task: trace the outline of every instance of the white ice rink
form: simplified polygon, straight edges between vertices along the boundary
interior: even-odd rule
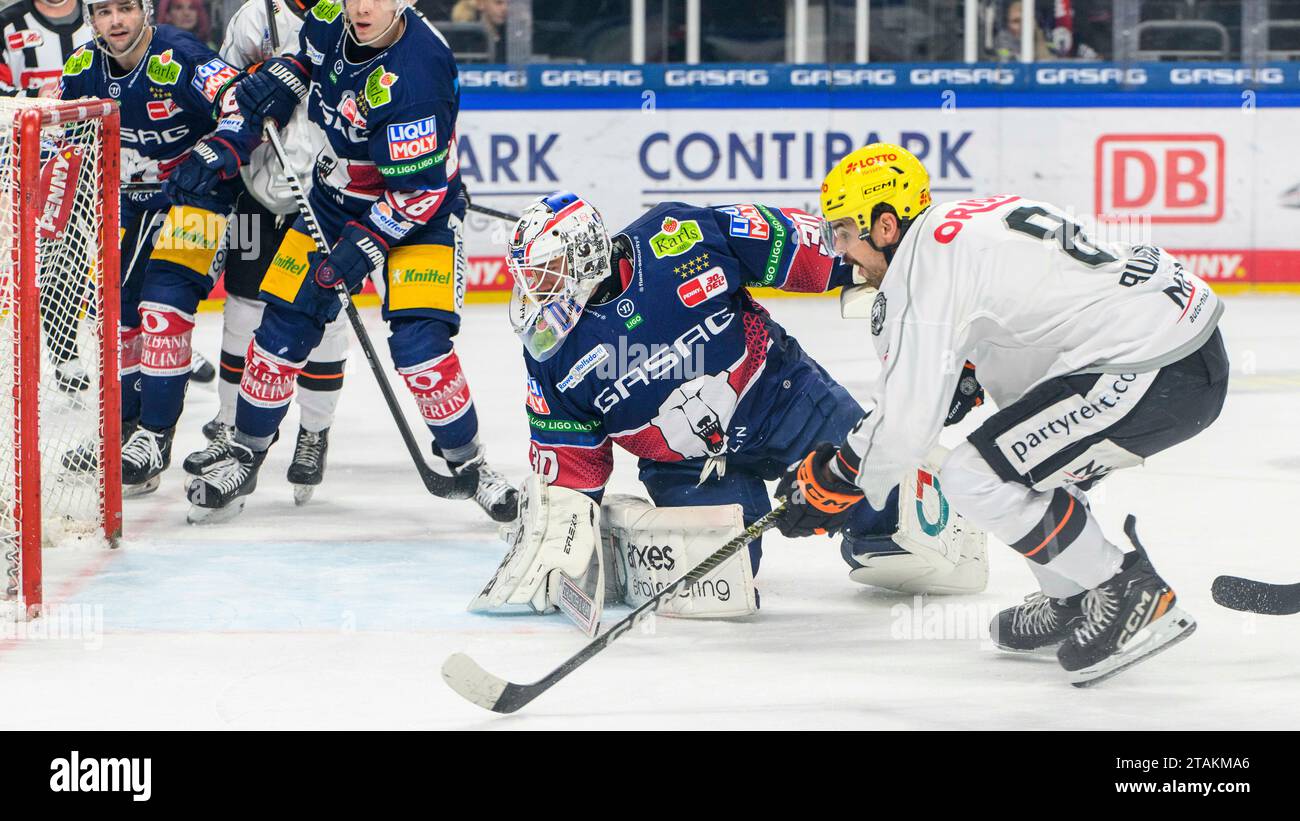
[[[328,478],[307,507],[295,508],[284,475],[292,450],[297,413],[292,411],[244,514],[230,525],[201,528],[186,525],[180,461],[202,443],[199,428],[217,409],[214,386],[193,386],[168,471],[157,494],[125,502],[126,536],[120,550],[47,550],[46,602],[102,614],[102,630],[77,639],[0,639],[0,729],[190,728],[885,728],[1300,728],[1300,617],[1246,616],[1212,604],[1209,583],[1223,571],[1286,583],[1300,580],[1295,518],[1300,511],[1300,297],[1263,295],[1229,298],[1223,326],[1234,377],[1224,414],[1208,432],[1136,469],[1111,476],[1092,494],[1110,538],[1120,540],[1123,515],[1132,512],[1154,561],[1200,624],[1195,636],[1156,658],[1091,691],[1069,687],[1055,660],[1000,656],[980,637],[989,617],[1033,590],[1031,573],[1009,548],[990,542],[991,580],[979,596],[930,599],[920,612],[911,599],[850,583],[835,541],[766,536],[760,614],[740,624],[659,619],[651,631],[634,631],[514,717],[497,717],[462,701],[441,682],[439,667],[450,653],[463,650],[503,678],[531,682],[581,647],[585,639],[561,617],[488,617],[466,614],[464,607],[494,570],[504,551],[492,524],[472,503],[437,500],[423,492],[355,344],[330,450]],[[474,394],[491,461],[516,481],[527,471],[523,364],[500,305],[470,305],[458,345]],[[862,322],[841,321],[833,299],[769,300],[772,313],[861,400],[878,374]],[[212,360],[218,352],[219,314],[201,313],[195,343]],[[635,461],[620,450],[611,489],[636,493]],[[366,309],[366,322],[386,353],[377,309]]]

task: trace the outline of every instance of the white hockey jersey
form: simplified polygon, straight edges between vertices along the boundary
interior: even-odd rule
[[[1175,257],[1155,246],[1093,243],[1054,206],[1012,195],[935,204],[912,224],[886,273],[872,309],[871,334],[884,367],[865,418],[848,437],[848,444],[862,459],[858,482],[873,505],[879,508],[903,471],[919,462],[937,442],[965,360],[975,363],[977,377],[998,407],[1005,408],[1041,382],[1070,372],[1135,373],[1152,371],[1194,352],[1210,337],[1223,311],[1222,302],[1206,283],[1186,271]]]
[[[35,96],[47,83],[57,86],[65,62],[76,49],[92,40],[92,32],[80,16],[70,23],[56,24],[37,11],[32,0],[21,1],[0,10],[0,49],[0,94]],[[69,4],[68,12],[79,9],[79,0]]]
[[[267,13],[267,0],[249,0],[231,17],[219,55],[231,65],[244,68],[279,54],[298,52],[302,20],[286,8],[281,0],[272,0],[278,50],[274,48]],[[245,186],[270,212],[278,214],[297,214],[298,208],[270,143],[265,143],[253,151],[249,163],[240,170]],[[308,106],[302,103],[280,135],[291,167],[306,190],[311,190],[313,169],[317,155],[326,142],[323,134],[307,117]]]

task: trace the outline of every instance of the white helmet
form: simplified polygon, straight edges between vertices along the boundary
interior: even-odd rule
[[[123,52],[119,53],[114,52],[103,38],[94,32],[93,15],[93,6],[117,0],[82,0],[83,10],[83,22],[91,31],[95,45],[109,57],[118,58],[128,55],[137,47],[150,29],[154,16],[154,12],[152,0],[134,0],[141,6],[144,17],[144,24],[139,35],[131,42]]]
[[[516,226],[508,246],[507,265],[514,279],[510,310],[513,328],[535,360],[543,361],[555,353],[566,336],[577,323],[586,302],[596,287],[611,271],[611,242],[603,220],[593,206],[577,195],[569,192],[557,192],[541,199],[525,210]]]

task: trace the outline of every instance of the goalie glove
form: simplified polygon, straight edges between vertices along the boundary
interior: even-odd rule
[[[856,475],[857,470],[845,460],[835,446],[829,443],[822,443],[804,459],[791,465],[778,484],[776,495],[787,499],[787,511],[777,524],[779,529],[786,537],[799,537],[817,534],[832,534],[843,528],[852,514],[854,506],[864,500],[864,492],[853,483],[843,479],[833,465],[838,462],[841,470]]]

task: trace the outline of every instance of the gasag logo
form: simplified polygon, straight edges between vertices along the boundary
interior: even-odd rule
[[[1225,147],[1223,138],[1216,134],[1137,134],[1133,135],[1105,135],[1097,140],[1095,155],[1095,210],[1098,215],[1110,218],[1148,216],[1152,223],[1210,223],[1220,221],[1224,212],[1225,190]]]

